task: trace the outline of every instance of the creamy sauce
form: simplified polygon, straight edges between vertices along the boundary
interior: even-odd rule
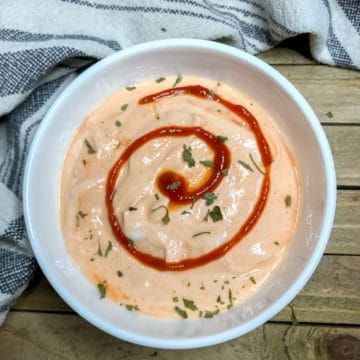
[[[160,83],[153,80],[119,90],[97,107],[81,124],[70,146],[64,162],[61,185],[60,204],[63,231],[67,250],[84,274],[95,284],[106,290],[106,296],[130,310],[138,310],[150,315],[164,317],[208,317],[239,304],[252,295],[279,264],[295,230],[299,206],[300,188],[295,161],[284,138],[264,109],[238,90],[211,80],[188,76],[183,78],[178,88],[198,84],[205,88],[206,96],[200,97],[180,93],[150,100],[149,95],[173,88],[175,78],[168,78]],[[172,193],[178,193],[185,186],[187,192],[193,193],[211,178],[217,163],[214,149],[199,136],[156,136],[136,147],[120,166],[120,161],[134,144],[154,132],[172,128],[197,128],[214,135],[230,155],[222,167],[218,183],[211,190],[213,201],[210,205],[203,196],[182,202],[172,200]],[[259,140],[248,122],[222,103],[219,99],[242,106],[255,117],[271,153],[271,164],[265,164]],[[239,238],[239,231],[255,213],[266,181],[269,185],[263,208],[251,229]],[[138,253],[172,266],[158,266],[139,257]],[[161,181],[167,173],[180,175],[175,180],[162,185]],[[201,262],[195,260],[218,252],[222,248],[227,249],[218,256],[208,256],[209,261]],[[188,149],[195,164],[191,165],[183,156]],[[178,266],[187,263],[196,264],[189,266]]]

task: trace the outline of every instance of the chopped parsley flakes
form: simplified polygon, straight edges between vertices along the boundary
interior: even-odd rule
[[[208,206],[212,205],[217,198],[217,195],[215,193],[207,192],[206,194],[205,192],[204,198],[206,201],[206,206]]]
[[[253,172],[253,170],[250,165],[245,162],[241,160],[237,161],[239,162],[241,166],[242,166],[246,169],[252,172]]]
[[[102,284],[104,283],[99,283],[97,286],[99,292],[100,298],[100,299],[105,298],[106,294],[106,287]]]
[[[204,232],[195,233],[192,237],[192,238],[197,237],[201,235],[207,234],[211,234],[211,232],[209,231],[202,231]]]
[[[95,154],[96,152],[96,150],[94,148],[86,138],[84,141],[84,142],[86,146],[88,151],[86,152],[89,154]]]
[[[136,305],[129,304],[125,304],[125,308],[129,311],[138,311],[140,310],[138,306]]]
[[[160,83],[164,81],[165,81],[165,77],[160,77],[154,81],[158,82],[156,83]]]
[[[261,174],[266,175],[266,174],[257,164],[253,158],[250,152],[249,156],[251,160],[256,168]]]
[[[183,148],[183,158],[187,163],[190,168],[195,166],[195,161],[192,157],[192,150],[190,146],[188,148],[184,143]]]
[[[286,208],[287,207],[291,207],[292,200],[290,195],[287,195],[285,199]]]
[[[182,309],[177,306],[175,306],[174,309],[176,313],[180,316],[185,319],[189,317],[188,316],[185,310]]]
[[[223,220],[223,216],[221,210],[219,206],[215,206],[209,213],[209,215],[214,223],[218,221]]]
[[[183,301],[184,307],[190,309],[191,311],[195,311],[198,310],[198,307],[195,305],[193,300],[191,300],[183,298]]]
[[[106,258],[108,255],[108,254],[112,249],[112,245],[111,241],[109,241],[107,247],[105,251],[104,257]]]
[[[218,135],[217,138],[219,142],[223,143],[227,140],[229,139],[227,137],[222,135]]]
[[[201,164],[207,167],[214,168],[214,163],[212,161],[208,160],[203,160],[205,161],[199,161]]]
[[[176,87],[182,80],[184,78],[180,75],[178,75],[172,87]]]
[[[175,190],[179,188],[181,184],[181,181],[176,181],[166,186],[166,189],[171,190]]]
[[[166,212],[164,217],[161,219],[164,224],[167,225],[170,221],[169,213],[167,207],[163,205],[160,206],[152,210],[152,212],[154,212],[162,208],[164,208]]]
[[[223,176],[228,176],[229,170],[228,168],[223,168],[225,169],[221,170],[221,172]]]

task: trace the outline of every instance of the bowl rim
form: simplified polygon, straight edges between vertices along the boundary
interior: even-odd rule
[[[230,340],[245,334],[262,325],[288,305],[306,284],[318,265],[325,250],[332,228],[336,205],[336,178],[334,162],[329,144],[324,131],[316,115],[308,103],[295,86],[275,69],[263,61],[235,47],[207,40],[181,38],[151,41],[133,46],[116,52],[92,65],[68,85],[55,100],[47,112],[38,128],[31,145],[26,162],[23,181],[23,207],[25,223],[32,249],[40,267],[53,288],[68,305],[91,324],[111,335],[136,344],[165,349],[185,349],[196,348],[213,345]],[[83,307],[72,294],[66,291],[63,286],[56,281],[55,272],[48,267],[48,262],[36,239],[36,232],[32,224],[29,196],[32,163],[35,157],[38,144],[55,110],[77,86],[99,71],[120,58],[168,48],[203,50],[209,50],[221,53],[245,62],[265,74],[289,95],[297,107],[301,110],[317,140],[324,167],[326,182],[324,213],[320,230],[314,249],[303,270],[292,284],[271,306],[240,326],[215,334],[201,336],[191,339],[186,338],[166,339],[141,335],[128,331],[124,331],[106,323]]]

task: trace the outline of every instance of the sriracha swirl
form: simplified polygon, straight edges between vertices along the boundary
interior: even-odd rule
[[[270,188],[270,172],[272,160],[271,151],[255,117],[243,106],[231,103],[203,87],[199,85],[168,89],[139,99],[140,106],[159,101],[164,98],[175,96],[189,95],[218,102],[246,122],[254,135],[257,143],[265,173],[263,177],[260,193],[253,210],[234,236],[213,250],[195,258],[189,258],[176,262],[168,262],[164,259],[141,251],[130,241],[124,233],[116,216],[113,203],[117,181],[121,168],[130,158],[135,151],[148,142],[160,137],[187,137],[193,135],[204,141],[214,154],[213,162],[214,167],[209,169],[210,174],[205,181],[190,189],[187,181],[183,175],[169,170],[160,174],[157,179],[157,185],[160,190],[169,200],[170,204],[185,204],[190,203],[202,197],[208,192],[213,192],[224,178],[222,171],[229,167],[231,156],[228,147],[216,136],[200,127],[187,127],[173,126],[163,127],[152,131],[138,138],[122,153],[109,172],[107,179],[105,200],[109,219],[113,234],[119,243],[135,258],[143,264],[161,271],[174,271],[185,270],[204,265],[221,257],[242,239],[245,235],[249,233],[260,217],[265,207]],[[175,182],[179,183],[176,188],[168,187]]]

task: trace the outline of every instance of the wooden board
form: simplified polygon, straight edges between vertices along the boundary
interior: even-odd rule
[[[76,315],[64,315],[56,314],[12,312],[8,318],[1,334],[0,350],[1,358],[5,360],[32,359],[40,360],[45,359],[98,359],[139,360],[143,359],[202,360],[216,360],[220,358],[230,360],[252,359],[267,360],[297,359],[301,360],[322,359],[329,359],[330,354],[335,355],[334,359],[359,359],[355,357],[338,357],[342,354],[355,354],[359,349],[360,328],[356,327],[331,327],[314,325],[310,326],[302,325],[294,326],[290,324],[267,324],[241,337],[225,343],[201,349],[183,350],[163,350],[139,346],[122,341],[107,335],[89,324]]]
[[[339,186],[360,186],[360,126],[323,126],[331,147],[334,159],[337,178],[337,182]]]
[[[272,65],[291,81],[298,88],[313,107],[322,123],[334,156],[338,186],[335,222],[325,254],[318,268],[309,282],[293,301],[292,309],[288,306],[265,325],[240,338],[210,348],[182,351],[158,350],[129,344],[114,338],[98,330],[76,315],[58,296],[39,272],[23,295],[14,306],[0,331],[0,359],[145,359],[153,358],[164,359],[207,359],[302,359],[360,359],[360,125],[360,72],[316,64],[305,50],[301,54],[293,48],[276,48],[258,56]],[[293,310],[300,325],[291,326]]]
[[[360,283],[359,279],[360,269],[360,257],[356,256],[335,256],[329,255],[323,257],[317,269],[309,282],[295,299],[292,304],[299,322],[312,322],[328,324],[332,323],[337,324],[360,324]],[[48,283],[43,277],[39,277],[15,304],[14,309],[19,310],[36,311],[73,312],[57,295]],[[287,307],[276,316],[273,321],[291,321],[291,309]]]

